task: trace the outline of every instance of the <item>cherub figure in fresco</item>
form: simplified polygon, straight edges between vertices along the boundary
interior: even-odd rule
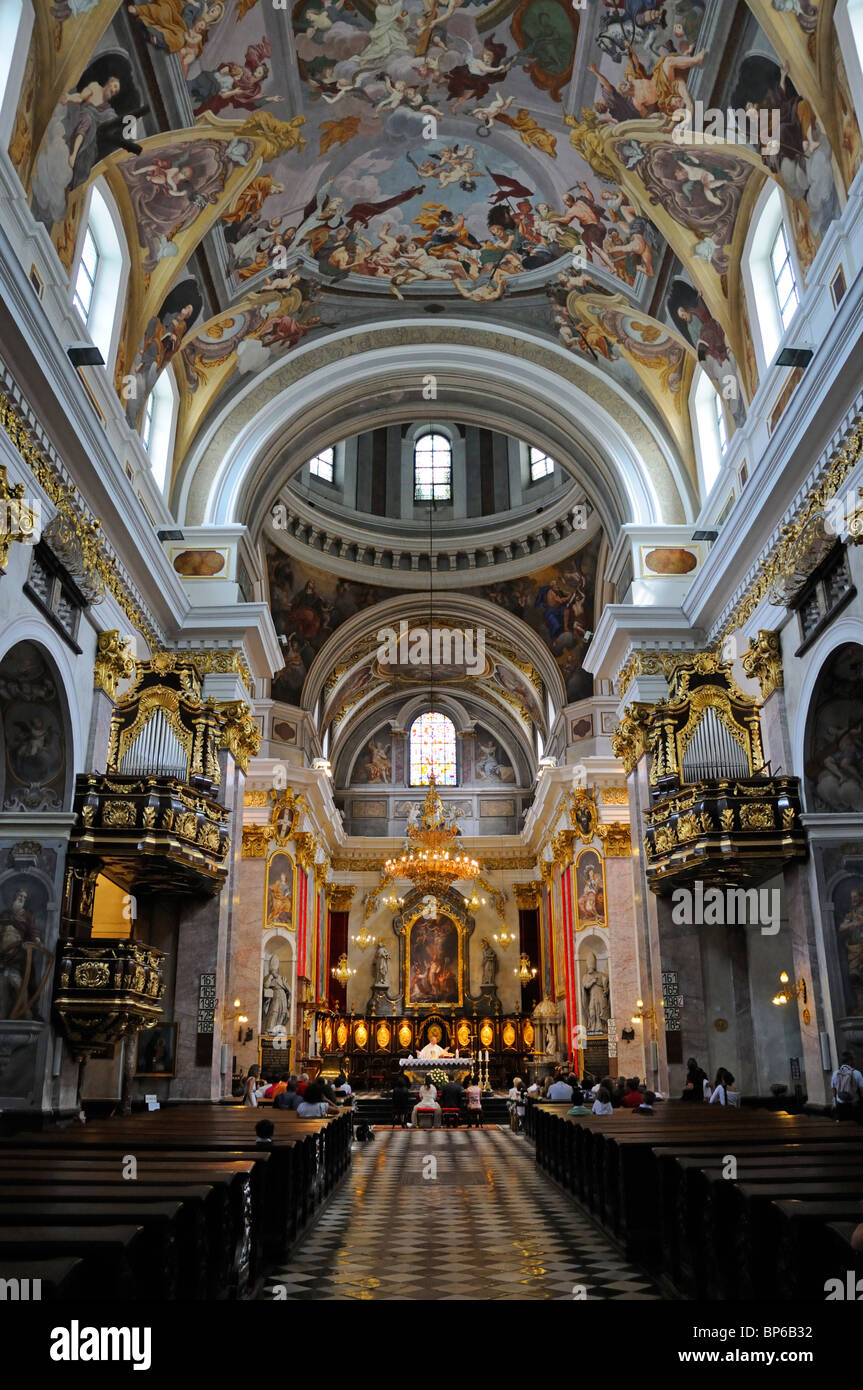
[[[507,111],[515,99],[513,95],[504,98],[503,93],[499,91],[488,105],[476,107],[470,112],[471,116],[478,120],[477,134],[484,138],[490,136],[496,120],[501,117]]]
[[[475,147],[469,145],[461,146],[457,144],[445,148],[437,154],[430,153],[421,165],[416,166],[419,173],[425,177],[436,179],[442,189],[459,182],[469,192],[475,188],[476,171],[474,162],[476,153]]]
[[[397,79],[394,83],[387,73],[380,73],[377,78],[384,83],[387,94],[375,104],[375,115],[388,114],[402,106],[438,117],[442,115],[439,109],[426,101],[426,90],[412,86],[402,79]]]

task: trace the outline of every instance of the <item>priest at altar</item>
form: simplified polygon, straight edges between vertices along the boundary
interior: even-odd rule
[[[427,1060],[436,1061],[442,1058],[449,1059],[454,1055],[451,1052],[434,1041],[430,1041],[421,1050],[418,1054],[418,1060]]]

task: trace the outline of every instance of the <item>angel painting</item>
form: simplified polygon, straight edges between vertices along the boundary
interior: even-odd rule
[[[455,113],[467,100],[479,101],[487,96],[492,86],[503,81],[514,63],[518,61],[518,53],[507,59],[506,44],[496,42],[493,34],[485,43],[478,57],[464,39],[460,40],[453,36],[458,46],[467,49],[466,61],[450,69],[446,75],[448,100],[452,103],[451,109]]]
[[[260,42],[247,48],[243,65],[226,61],[213,70],[203,70],[188,82],[188,89],[194,105],[196,118],[208,110],[217,116],[228,107],[238,107],[254,110],[262,102],[282,102],[285,98],[280,95],[263,96],[263,86],[270,74],[270,65],[266,60],[272,56],[269,38],[263,37]]]

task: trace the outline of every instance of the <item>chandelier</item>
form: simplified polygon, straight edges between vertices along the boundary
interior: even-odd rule
[[[522,985],[529,983],[537,975],[537,968],[531,966],[529,957],[526,953],[522,952],[520,958],[520,963],[519,967],[513,969],[513,973],[517,975]]]
[[[457,825],[449,824],[432,773],[419,824],[408,825],[404,851],[400,857],[387,859],[384,867],[387,877],[392,880],[408,880],[423,895],[441,896],[457,882],[472,882],[480,873],[480,863],[469,855],[453,852],[458,834]]]
[[[516,941],[516,935],[508,930],[504,922],[502,920],[500,932],[493,933],[492,940],[503,949],[509,948],[507,947]]]
[[[374,942],[375,938],[368,930],[364,921],[359,932],[360,933],[351,936],[351,940],[360,950],[364,951]]]
[[[356,974],[356,970],[349,966],[347,955],[343,952],[339,958],[338,964],[332,968],[331,973],[334,978],[342,985],[346,985],[350,978]]]

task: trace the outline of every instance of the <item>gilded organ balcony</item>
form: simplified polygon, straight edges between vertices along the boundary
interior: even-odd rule
[[[644,752],[650,756],[651,805],[645,816],[644,852],[648,884],[656,894],[670,893],[674,887],[698,880],[711,885],[756,886],[807,855],[807,841],[801,822],[801,805],[797,778],[773,776],[763,757],[758,701],[744,694],[732,679],[730,666],[711,652],[681,658],[670,675],[668,697],[653,705],[630,706],[611,744],[629,770]]]
[[[213,798],[170,776],[152,775],[144,777],[82,774],[77,777],[74,806],[79,822],[70,839],[70,860],[80,869],[91,864],[126,891],[218,893],[226,878],[230,841],[227,828],[227,810]]]
[[[698,880],[710,885],[758,886],[796,860],[806,858],[807,842],[800,820],[801,807],[797,779],[784,777],[703,780],[659,798],[647,813],[644,846],[648,883],[655,893],[671,892],[672,888]]]

